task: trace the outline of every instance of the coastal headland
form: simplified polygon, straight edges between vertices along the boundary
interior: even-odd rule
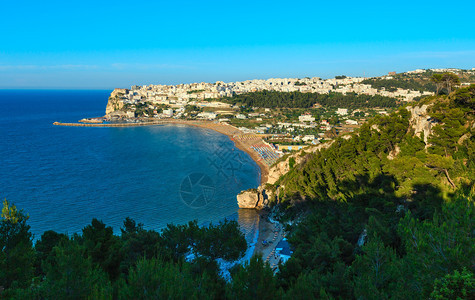
[[[210,129],[225,135],[232,140],[237,148],[247,153],[256,163],[259,166],[261,175],[260,180],[261,186],[268,182],[269,166],[265,164],[259,154],[252,149],[253,145],[264,141],[256,135],[252,135],[252,139],[242,138],[245,134],[240,130],[232,125],[203,120],[188,120],[166,119],[161,120],[148,121],[131,123],[102,123],[98,124],[92,123],[68,123],[54,122],[53,125],[62,126],[87,127],[124,127],[147,126],[171,124],[177,124]]]

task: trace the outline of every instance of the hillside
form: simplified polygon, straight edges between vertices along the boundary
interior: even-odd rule
[[[426,70],[422,70],[395,74],[387,76],[368,78],[361,82],[363,84],[368,84],[379,91],[384,90],[391,92],[393,92],[399,89],[404,89],[425,92],[423,91],[435,93],[437,89],[435,84],[432,79],[433,74],[443,74],[442,70],[438,71],[431,69]],[[450,71],[453,72],[460,78],[461,82],[470,83],[475,83],[475,76],[471,71],[465,70],[454,69]],[[442,90],[443,93],[447,94],[447,90]]]
[[[390,176],[391,185],[396,196],[410,199],[416,195],[417,186],[430,185],[439,188],[442,193],[446,194],[474,180],[473,166],[473,103],[461,101],[466,91],[473,91],[474,84],[469,88],[461,89],[450,96],[429,97],[420,102],[406,106],[387,116],[379,116],[370,120],[348,139],[339,139],[329,149],[315,153],[305,154],[305,163],[297,166],[281,179],[280,184],[285,186],[283,201],[295,199],[331,200],[345,200],[355,194],[368,192],[364,189],[380,176]]]
[[[226,98],[223,100],[235,105],[242,105],[252,107],[279,108],[309,108],[318,105],[326,107],[344,107],[352,109],[367,108],[390,108],[398,106],[398,100],[394,98],[377,95],[368,95],[352,93],[344,94],[334,92],[326,94],[312,93],[290,92],[262,91],[235,95],[230,98]]]
[[[278,276],[288,295],[295,297],[306,295],[313,298],[412,299],[436,298],[445,292],[448,300],[459,294],[461,300],[474,297],[475,229],[475,212],[473,200],[475,175],[474,140],[475,84],[445,96],[434,96],[402,108],[390,115],[371,119],[348,139],[338,139],[329,148],[313,153],[301,154],[301,163],[296,165],[274,185],[278,195],[273,213],[283,221],[288,221],[289,240],[294,247],[294,255],[280,270]],[[447,286],[457,281],[463,291],[455,291]]]

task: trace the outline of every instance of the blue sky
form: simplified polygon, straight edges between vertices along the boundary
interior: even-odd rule
[[[174,84],[192,82],[236,81],[259,78],[316,76],[327,78],[342,74],[353,76],[378,76],[391,71],[401,72],[421,68],[446,67],[475,68],[475,1],[349,1],[142,1],[46,1],[3,1],[2,8],[0,50],[0,88],[101,88],[128,87],[134,84]]]

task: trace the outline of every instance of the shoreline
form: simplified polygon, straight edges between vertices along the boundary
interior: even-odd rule
[[[278,266],[279,261],[280,257],[276,255],[275,250],[278,243],[284,238],[284,234],[283,225],[275,221],[271,222],[268,217],[269,212],[265,210],[258,211],[259,216],[258,235],[257,242],[255,245],[253,255],[261,254],[263,259],[270,264],[271,268],[275,271]],[[263,244],[263,241],[267,241],[266,245]]]
[[[240,130],[232,125],[221,123],[215,123],[210,121],[200,120],[178,120],[174,119],[172,120],[164,120],[135,123],[118,123],[108,124],[100,123],[102,124],[92,123],[68,123],[54,122],[53,125],[60,126],[83,127],[125,127],[148,126],[156,125],[175,124],[185,125],[214,130],[214,131],[227,136],[230,140],[234,142],[235,147],[242,151],[247,153],[258,166],[260,170],[260,185],[264,185],[267,181],[269,172],[269,167],[262,162],[260,157],[257,152],[250,148],[251,142],[247,142],[233,138],[237,135],[243,135],[244,133]]]
[[[246,143],[243,141],[235,139],[235,135],[240,135],[244,134],[241,130],[231,125],[220,123],[215,123],[207,121],[200,121],[176,122],[172,121],[169,123],[176,124],[183,124],[196,127],[210,129],[227,136],[230,140],[234,142],[235,147],[242,151],[247,153],[260,169],[260,185],[264,185],[267,181],[269,172],[269,167],[262,163],[260,156],[254,150],[250,148],[250,143]]]

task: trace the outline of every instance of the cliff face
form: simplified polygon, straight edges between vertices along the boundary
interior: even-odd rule
[[[430,117],[427,112],[428,105],[424,105],[420,106],[408,107],[406,109],[411,113],[410,124],[414,130],[414,134],[420,138],[422,131],[424,134],[424,141],[427,145],[428,138],[431,134],[432,124]]]
[[[128,90],[126,89],[114,89],[111,94],[108,101],[106,108],[106,115],[107,115],[115,111],[120,110],[122,109],[124,105],[121,99],[120,100],[120,95],[124,95],[127,94]]]
[[[270,168],[267,181],[256,190],[251,189],[243,192],[237,196],[237,201],[240,208],[251,208],[260,209],[265,207],[271,200],[275,198],[279,191],[279,187],[275,190],[266,190],[264,185],[269,184],[274,185],[278,181],[280,177],[286,174],[290,171],[290,159],[294,160],[293,164],[297,165],[301,164],[305,161],[306,157],[305,153],[312,153],[328,147],[334,142],[332,141],[317,146],[309,147],[304,150],[294,153]]]
[[[274,184],[280,177],[288,172],[290,168],[289,165],[289,158],[285,160],[278,163],[274,166],[270,168],[267,183],[272,184]]]
[[[264,189],[260,187],[256,190],[257,189],[252,189],[244,191],[237,195],[237,200],[239,208],[256,209],[262,209],[263,207],[267,205],[267,196]]]

